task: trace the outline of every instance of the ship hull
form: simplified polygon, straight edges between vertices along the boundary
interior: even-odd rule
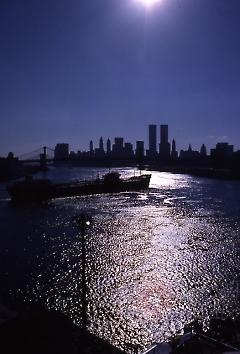
[[[17,182],[7,187],[8,192],[11,197],[12,201],[42,201],[50,199],[70,197],[108,193],[119,193],[124,192],[146,190],[149,186],[151,175],[140,175],[142,176],[133,177],[126,179],[121,179],[114,183],[106,183],[102,180],[98,180],[85,182],[69,183],[56,184],[46,180],[35,180]]]

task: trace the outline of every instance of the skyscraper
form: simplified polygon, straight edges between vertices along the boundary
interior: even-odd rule
[[[90,150],[89,153],[92,158],[94,154],[94,149],[93,142],[91,139],[89,146]]]
[[[109,156],[111,153],[111,142],[109,138],[108,137],[107,144],[107,155]]]
[[[160,125],[160,143],[168,143],[168,125]]]
[[[103,138],[101,137],[99,141],[99,149],[100,151],[104,151],[104,149]]]
[[[142,160],[144,157],[144,141],[136,141],[136,158],[140,160]]]
[[[116,137],[114,141],[114,143],[112,147],[112,155],[117,158],[122,158],[124,155],[124,145],[123,147],[124,139],[121,137]]]
[[[159,147],[160,159],[163,160],[168,160],[170,157],[170,144],[168,141],[168,125],[160,125],[160,143]]]
[[[176,160],[178,157],[178,153],[176,149],[176,143],[174,139],[172,141],[172,145],[171,156],[172,160]]]
[[[157,129],[156,125],[152,124],[150,125],[149,126],[149,145],[148,156],[151,158],[155,157],[157,152]]]
[[[91,140],[89,145],[90,149],[90,152],[93,153],[93,148],[94,150],[93,145],[93,141]]]
[[[65,143],[60,143],[56,144],[54,152],[54,159],[59,161],[63,160],[67,160],[69,157],[69,144]]]

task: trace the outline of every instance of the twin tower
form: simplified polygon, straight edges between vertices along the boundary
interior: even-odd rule
[[[173,139],[172,149],[172,153],[171,151],[171,147],[169,142],[168,141],[168,125],[160,125],[160,138],[159,151],[159,155],[160,159],[166,160],[169,159],[174,150],[176,151],[175,141]],[[149,149],[147,152],[148,158],[150,158],[154,159],[158,156],[157,145],[157,125],[151,124],[153,125],[149,125]]]

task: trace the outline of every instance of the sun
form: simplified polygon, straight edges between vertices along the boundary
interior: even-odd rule
[[[141,3],[145,6],[147,7],[151,7],[156,4],[160,2],[162,0],[135,0],[140,3]]]

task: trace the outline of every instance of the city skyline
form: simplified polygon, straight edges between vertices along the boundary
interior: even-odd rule
[[[124,136],[127,141],[146,140],[148,132],[142,128],[151,122],[171,125],[171,137],[176,139],[178,149],[186,149],[189,143],[198,150],[203,141],[209,149],[221,141],[229,141],[239,150],[240,112],[240,75],[239,71],[240,49],[238,44],[240,29],[240,4],[238,0],[227,1],[189,0],[164,0],[149,10],[134,0],[113,1],[109,0],[70,2],[64,0],[35,2],[23,1],[2,2],[0,14],[1,83],[0,92],[1,97],[0,114],[1,120],[0,155],[4,156],[11,150],[17,155],[44,145],[54,145],[59,141],[69,141],[74,150],[86,148],[90,136],[95,142],[100,134],[104,137]]]
[[[175,161],[179,160],[212,157],[223,158],[231,158],[233,155],[240,156],[240,150],[236,150],[234,145],[226,141],[224,142],[219,142],[213,147],[207,148],[204,142],[202,142],[200,149],[194,149],[191,143],[188,145],[187,149],[178,149],[177,147],[176,140],[169,138],[169,132],[168,125],[164,124],[159,125],[149,124],[148,127],[148,141],[138,140],[131,142],[124,140],[124,137],[115,137],[112,141],[109,137],[104,140],[102,136],[95,142],[92,140],[89,141],[89,149],[75,151],[70,148],[69,143],[57,143],[54,150],[54,156],[55,160],[80,159],[95,159],[99,160],[108,158],[113,159],[139,159],[139,161],[144,158],[149,161]]]
[[[138,139],[134,141],[130,141],[124,136],[119,135],[112,137],[101,135],[96,138],[96,140],[90,137],[86,146],[84,146],[81,150],[79,146],[74,147],[69,141],[59,141],[50,144],[53,151],[58,145],[68,145],[68,152],[90,152],[95,153],[95,150],[101,150],[106,153],[112,151],[113,146],[116,139],[118,140],[117,144],[133,149],[134,153],[138,149],[138,145],[143,143],[142,149],[143,149],[145,155],[149,157],[157,157],[154,155],[159,155],[160,151],[165,149],[165,156],[170,156],[173,150],[180,154],[180,151],[188,151],[190,146],[193,151],[197,151],[200,153],[203,146],[205,147],[207,155],[210,155],[210,151],[215,148],[219,144],[230,144],[235,152],[240,150],[232,142],[225,139],[227,137],[218,137],[220,138],[216,143],[211,146],[207,146],[205,142],[201,142],[199,146],[195,146],[190,142],[185,142],[185,146],[180,147],[176,138],[169,134],[169,128],[168,124],[149,124],[145,130],[146,139]],[[6,157],[10,154],[14,154],[14,156],[23,156],[31,153],[30,151],[21,153],[18,153],[12,149],[10,149],[4,155],[0,153],[0,157]],[[34,146],[34,151],[39,149],[39,147]],[[42,145],[46,147],[46,144]],[[170,132],[171,134],[171,127]]]

